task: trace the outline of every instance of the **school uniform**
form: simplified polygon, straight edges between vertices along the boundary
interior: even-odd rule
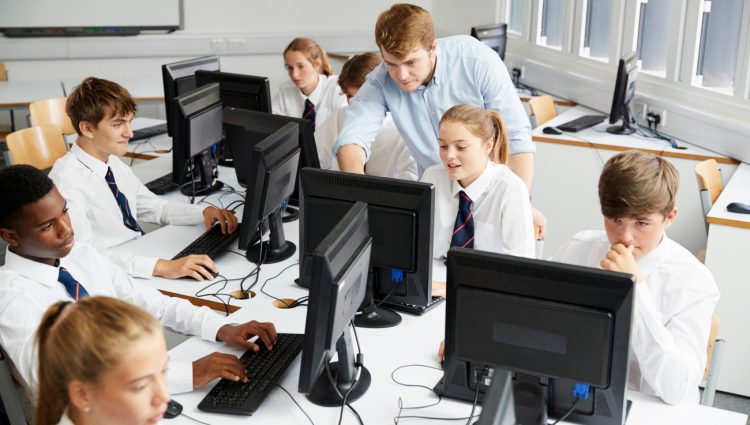
[[[35,393],[38,383],[38,357],[36,352],[35,333],[46,310],[58,301],[72,301],[72,297],[58,280],[61,267],[67,270],[89,295],[99,295],[113,297],[129,302],[146,310],[168,327],[180,333],[198,336],[209,341],[215,341],[218,330],[225,324],[227,320],[206,307],[195,307],[186,300],[165,296],[154,288],[136,284],[128,275],[91,245],[77,243],[69,255],[61,259],[56,267],[27,259],[7,250],[5,266],[0,267],[0,342],[12,361],[25,387]],[[172,393],[192,391],[192,362],[169,361],[168,386]]]
[[[657,396],[669,404],[682,403],[698,404],[699,398],[698,386],[702,379],[707,357],[706,349],[710,331],[711,318],[719,298],[718,288],[710,272],[686,249],[664,235],[658,246],[636,263],[645,281],[635,286],[634,310],[630,343],[628,388]],[[610,248],[610,244],[604,231],[589,230],[579,233],[559,249],[550,260],[592,267],[597,267]]]
[[[316,130],[339,108],[347,104],[346,96],[342,92],[338,84],[338,75],[327,76],[320,73],[317,86],[309,96],[305,96],[300,90],[291,80],[284,81],[280,86],[276,95],[273,100],[272,109],[274,114],[296,117],[303,117],[305,109],[305,102],[308,98],[314,106],[315,112],[315,126]]]
[[[418,169],[417,164],[400,135],[389,113],[384,120],[383,128],[376,136],[370,157],[365,165],[365,174],[370,175],[388,177],[414,181],[418,180]],[[339,170],[337,159],[332,155],[331,150],[344,123],[348,108],[342,106],[316,131],[315,137],[320,164],[322,169]]]
[[[141,232],[128,227],[123,223],[123,214],[105,176],[110,168],[117,188],[126,198],[132,215],[136,219],[160,224],[193,225],[202,223],[205,206],[193,205],[165,201],[149,191],[128,166],[115,156],[110,155],[105,163],[87,153],[76,143],[66,155],[56,161],[49,175],[67,202],[69,214],[75,235],[76,241],[91,243],[103,249],[103,253],[120,266],[129,274],[142,278],[152,277],[154,267],[159,258],[139,255],[112,252],[109,248],[119,245],[141,236]]]
[[[451,179],[443,165],[432,166],[424,172],[421,181],[434,184],[435,191],[433,254],[435,258],[445,257],[450,247],[459,208],[459,192],[463,191],[472,201],[471,211],[474,225],[473,249],[533,258],[535,257],[535,238],[532,214],[528,191],[522,180],[506,166],[489,161],[487,166],[481,175],[468,187],[462,188],[456,180]]]

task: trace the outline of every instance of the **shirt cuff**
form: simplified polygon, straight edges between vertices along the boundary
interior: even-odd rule
[[[193,391],[193,366],[191,361],[184,361],[170,360],[168,364],[168,371],[167,375],[168,387],[171,394],[179,394]]]
[[[371,155],[371,151],[370,147],[363,142],[359,141],[354,141],[352,142],[344,142],[342,143],[338,142],[334,145],[332,149],[332,153],[333,157],[337,160],[337,153],[340,148],[346,145],[354,144],[360,146],[364,150],[365,154],[365,162],[367,162]]]
[[[510,154],[529,153],[536,153],[536,146],[529,135],[524,134],[522,137],[512,138],[509,141],[509,146]]]
[[[199,308],[209,310],[208,314],[201,326],[201,330],[200,337],[205,340],[214,342],[217,341],[217,334],[219,329],[224,325],[229,324],[227,318],[219,315],[208,308],[204,306]]]
[[[139,278],[147,279],[151,279],[153,277],[155,266],[159,258],[155,257],[134,256],[132,264],[132,276]]]

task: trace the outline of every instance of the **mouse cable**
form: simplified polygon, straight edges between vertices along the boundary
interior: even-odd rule
[[[281,270],[280,272],[273,276],[266,279],[260,288],[260,292],[269,297],[280,302],[281,300],[268,292],[264,289],[269,281],[276,279],[284,273],[289,269],[295,266],[298,266],[299,264],[297,261]],[[307,295],[294,300],[294,302],[298,304],[306,301],[310,297]]]
[[[556,425],[560,422],[564,421],[574,410],[580,398],[576,398],[576,399],[571,406],[567,412],[553,423],[552,424],[552,425]]]
[[[473,402],[471,411],[469,416],[467,419],[466,425],[470,425],[478,402],[478,398],[480,386],[480,385],[477,381],[474,400]],[[488,367],[487,369],[486,365],[483,371],[483,375],[485,375],[488,371]]]
[[[285,392],[291,399],[294,403],[307,418],[312,425],[314,425],[314,423],[310,416],[308,414],[297,401],[289,391],[284,388],[284,387],[277,383],[276,386],[277,386]]]
[[[229,316],[229,308],[232,299],[238,299],[235,296],[220,292],[225,289],[228,282],[234,280],[240,280],[238,279],[228,279],[220,274],[216,276],[220,279],[212,282],[200,289],[194,294],[198,298],[213,297],[219,300],[223,304],[225,312],[225,316]],[[222,284],[221,288],[219,288],[216,292],[210,293],[202,293],[207,290],[213,286],[218,284]],[[220,296],[228,296],[226,303]]]
[[[180,416],[184,416],[184,417],[193,421],[199,424],[204,425],[210,425],[210,424],[198,420],[187,415],[183,413],[180,413]]]

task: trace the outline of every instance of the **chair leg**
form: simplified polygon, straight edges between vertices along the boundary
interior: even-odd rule
[[[700,404],[707,406],[711,406],[713,405],[717,382],[719,375],[725,340],[721,339],[716,339],[714,346],[711,361],[709,368],[709,374],[705,385],[703,394],[701,398]]]

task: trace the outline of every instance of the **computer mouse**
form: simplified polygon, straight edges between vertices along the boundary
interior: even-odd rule
[[[546,134],[559,135],[563,134],[563,131],[557,128],[558,127],[546,126],[548,127],[544,127],[542,131]]]
[[[170,400],[167,405],[167,410],[165,411],[164,418],[169,419],[175,418],[177,416],[182,412],[183,406],[179,403],[174,400]]]
[[[730,212],[745,214],[750,214],[750,205],[744,203],[738,202],[732,202],[727,205],[727,210]]]

